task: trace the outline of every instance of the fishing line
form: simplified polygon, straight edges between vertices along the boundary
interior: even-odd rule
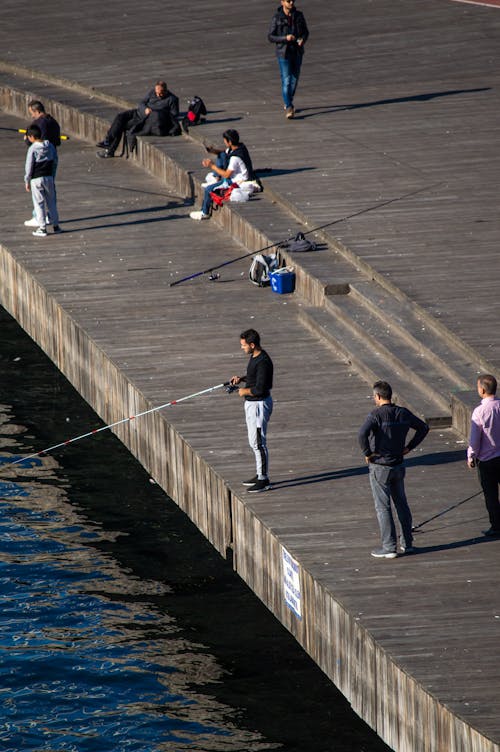
[[[1,469],[8,467],[13,466],[31,459],[42,456],[58,448],[67,446],[80,440],[94,435],[103,431],[125,423],[130,422],[150,413],[152,413],[196,397],[207,394],[225,386],[229,392],[230,382],[225,382],[163,404],[114,422],[64,441],[40,451],[23,457],[3,465]]]
[[[449,512],[470,500],[476,497],[482,493],[482,489],[476,493],[464,499],[459,502],[448,507],[442,511],[434,515],[420,523],[416,525],[412,526],[412,531],[416,531],[424,525],[431,521],[436,519]]]
[[[283,245],[295,238],[295,234],[285,240],[281,240],[222,263],[192,274],[170,283],[170,287],[178,285],[182,283],[209,273],[211,274],[210,279],[218,279],[220,275],[211,275],[214,271],[247,258],[250,256],[262,253],[267,250]],[[347,220],[386,206],[393,203],[416,195],[420,193],[436,187],[442,183],[438,183],[431,186],[424,187],[398,197],[394,198],[388,200],[346,216],[340,218],[303,232],[304,235],[316,232]]]

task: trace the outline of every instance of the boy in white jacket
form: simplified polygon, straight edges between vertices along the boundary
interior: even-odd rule
[[[40,127],[34,125],[27,129],[26,137],[30,144],[26,158],[24,179],[26,191],[31,192],[36,220],[39,226],[32,234],[37,237],[47,237],[46,225],[51,224],[55,233],[61,232],[57,208],[55,187],[53,175],[57,164],[57,152],[54,146],[47,140],[42,140]]]

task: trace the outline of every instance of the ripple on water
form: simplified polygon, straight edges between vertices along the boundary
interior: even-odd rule
[[[0,523],[0,654],[2,679],[0,693],[3,723],[0,729],[0,749],[15,752],[73,750],[80,752],[104,752],[136,750],[260,750],[278,748],[264,742],[260,736],[236,728],[231,721],[232,710],[188,687],[205,675],[208,682],[220,680],[221,672],[214,659],[199,646],[180,637],[174,620],[153,606],[154,597],[166,593],[167,587],[160,582],[139,580],[94,546],[120,534],[101,531],[99,526],[81,518],[67,502],[65,489],[52,477],[53,459],[46,463],[38,461],[23,469],[21,462],[16,468],[16,480],[0,481],[2,512]],[[3,471],[13,470],[6,465],[13,458],[3,456]],[[35,467],[39,480],[29,471]]]

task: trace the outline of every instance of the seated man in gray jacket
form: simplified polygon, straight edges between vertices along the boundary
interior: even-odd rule
[[[96,144],[105,150],[96,154],[103,159],[113,157],[122,137],[125,131],[137,135],[154,135],[161,136],[181,134],[180,126],[178,121],[179,107],[178,97],[168,90],[167,85],[164,81],[157,81],[153,89],[148,92],[136,109],[127,110],[119,113],[114,119],[103,141]]]

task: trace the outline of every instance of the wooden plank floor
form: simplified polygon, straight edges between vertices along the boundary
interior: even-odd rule
[[[14,0],[6,0],[2,6],[5,22],[0,30],[4,61],[16,62],[135,102],[155,78],[163,76],[184,101],[195,93],[204,95],[213,113],[203,132],[211,141],[226,127],[239,127],[259,167],[271,166],[277,172],[266,181],[306,214],[313,226],[339,220],[331,232],[388,277],[492,361],[499,364],[499,335],[483,326],[485,315],[492,320],[498,309],[495,274],[484,279],[483,266],[494,267],[500,224],[496,191],[499,169],[498,138],[500,14],[497,9],[435,0],[419,2],[383,0],[336,3],[334,11],[325,13],[323,0],[307,0],[307,17],[312,30],[297,98],[298,118],[292,123],[284,120],[280,104],[277,65],[265,35],[271,7],[263,0],[253,2],[251,12],[219,0],[210,3],[209,11],[201,13],[189,2],[169,0],[163,33],[158,31],[154,2],[147,13],[129,0],[103,7],[94,0],[87,0],[77,8],[61,9],[57,0],[48,0],[39,35],[44,39],[42,67],[37,44],[22,45],[24,27]],[[220,60],[220,48],[235,45],[238,51]],[[63,33],[77,24],[82,30],[76,45],[72,34]],[[143,55],[143,39],[148,41],[148,55]]]
[[[56,0],[47,0],[37,25],[43,59],[35,39],[25,45],[25,17],[13,0],[4,0],[0,57],[135,102],[156,77],[164,77],[182,99],[200,93],[214,112],[201,132],[211,141],[226,127],[237,127],[252,151],[256,165],[275,168],[266,181],[308,217],[312,226],[340,220],[331,232],[492,361],[500,364],[498,327],[484,325],[498,319],[498,99],[500,15],[497,10],[441,1],[340,0],[330,12],[321,0],[303,3],[312,32],[297,100],[300,115],[293,123],[285,122],[280,104],[277,67],[265,35],[271,6],[262,0],[246,7],[213,0],[208,13],[193,12],[193,3],[169,0],[162,33],[156,4],[140,8],[128,0],[102,6],[91,0],[64,10]],[[195,225],[176,196],[129,164],[96,162],[93,148],[72,142],[63,147],[58,191],[66,233],[63,238],[33,239],[21,223],[30,213],[22,185],[22,149],[14,136],[0,130],[1,141],[8,145],[1,189],[2,240],[27,265],[154,403],[206,387],[245,365],[238,352],[237,332],[249,324],[261,329],[277,365],[276,408],[271,430],[274,491],[248,503],[316,579],[325,584],[392,654],[400,666],[462,718],[498,743],[500,739],[497,668],[500,608],[498,588],[490,573],[498,568],[498,544],[476,537],[487,521],[480,496],[427,527],[417,536],[422,555],[393,562],[375,562],[367,555],[377,539],[367,480],[356,449],[355,430],[370,407],[368,386],[297,325],[293,302],[253,288],[240,276],[246,265],[230,267],[219,282],[198,281],[172,290],[167,285],[180,268],[186,275],[241,251],[208,224]],[[175,421],[192,443],[235,488],[250,468],[238,398],[220,394],[176,412]],[[417,522],[477,491],[476,480],[462,465],[463,444],[449,430],[432,434],[409,464],[409,494]],[[227,45],[238,53],[220,58]],[[2,128],[17,124],[9,118],[2,118]],[[79,27],[78,43],[68,30]]]
[[[356,430],[371,407],[369,386],[297,324],[297,302],[250,285],[245,277],[247,263],[231,266],[216,283],[203,278],[173,289],[168,286],[178,268],[188,274],[202,267],[208,258],[219,262],[241,252],[210,223],[193,223],[187,216],[190,209],[130,163],[96,161],[93,148],[73,141],[66,144],[57,183],[65,235],[36,239],[21,222],[29,215],[29,198],[19,180],[24,148],[17,134],[0,130],[7,154],[0,212],[3,242],[155,405],[219,382],[246,365],[239,351],[238,331],[251,324],[261,330],[277,367],[275,395],[276,403],[270,434],[274,491],[244,501],[317,581],[326,586],[405,670],[456,713],[493,739],[498,739],[499,714],[496,669],[490,657],[497,651],[500,608],[497,585],[489,575],[498,563],[498,543],[482,539],[479,531],[487,522],[480,496],[424,528],[417,538],[420,554],[390,562],[372,560],[368,552],[378,541],[367,477],[356,445]],[[238,482],[252,471],[252,460],[247,448],[241,405],[237,397],[221,393],[177,407],[168,416],[196,450],[242,495]],[[409,495],[417,522],[477,491],[476,480],[463,463],[464,443],[449,430],[433,433],[409,461]],[[16,127],[17,121],[2,116],[0,127]]]

